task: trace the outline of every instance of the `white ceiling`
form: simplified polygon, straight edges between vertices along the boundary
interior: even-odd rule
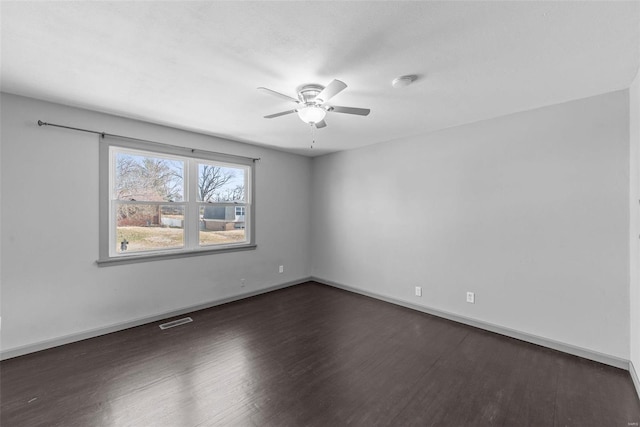
[[[306,155],[314,155],[422,134],[435,130],[629,87],[638,69],[640,53],[640,2],[319,2],[1,2],[1,83],[3,91],[277,148]],[[294,114],[267,120],[262,116],[291,109],[293,104],[255,89],[261,85],[295,97],[295,88],[303,83],[327,84],[336,77],[349,86],[330,101],[336,105],[371,108],[369,117],[329,113],[326,128],[315,131],[316,147],[310,151],[311,129]],[[413,85],[398,90],[391,87],[393,77],[416,73],[420,78]],[[116,134],[118,129],[100,129]],[[67,123],[81,128],[83,123]]]

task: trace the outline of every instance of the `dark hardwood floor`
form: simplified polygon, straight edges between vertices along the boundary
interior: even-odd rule
[[[640,404],[628,372],[355,294],[314,283],[307,283],[190,314],[194,322],[163,331],[154,323],[0,362],[1,427],[36,426],[343,426],[613,426],[630,427],[640,422]]]

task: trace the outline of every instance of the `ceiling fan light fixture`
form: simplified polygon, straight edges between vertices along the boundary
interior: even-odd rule
[[[326,110],[319,106],[315,105],[308,105],[304,107],[297,110],[298,115],[300,119],[304,122],[309,124],[318,123],[324,119],[326,114]]]

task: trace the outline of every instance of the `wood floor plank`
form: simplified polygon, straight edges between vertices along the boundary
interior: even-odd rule
[[[394,426],[403,425],[536,426],[611,426],[639,422],[640,405],[627,372],[380,301],[311,282],[189,314],[194,322],[163,331],[154,323],[0,362],[0,423],[3,427],[44,426],[155,426]]]
[[[544,382],[542,393],[532,394],[530,387],[539,380],[529,372],[540,372],[540,365],[535,366],[527,365],[521,356],[521,347],[530,345],[483,331],[472,330],[454,352],[441,359],[421,381],[422,386],[394,421],[399,425],[475,425],[490,426],[515,425],[548,426],[553,425],[553,395],[556,382],[549,371],[545,371],[542,377]],[[528,348],[529,352],[536,350]],[[546,363],[545,368],[551,367]]]
[[[593,425],[628,426],[635,426],[640,425],[640,403],[634,395],[634,389],[627,372],[597,363],[576,357],[572,358],[568,357],[563,363],[559,376],[556,406],[556,426],[574,425],[583,425],[589,422]]]

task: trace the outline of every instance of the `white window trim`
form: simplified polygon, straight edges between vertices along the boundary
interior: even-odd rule
[[[164,144],[157,144],[149,142],[109,136],[100,137],[99,158],[99,258],[96,262],[100,266],[135,263],[158,260],[197,256],[239,251],[252,250],[256,248],[255,237],[255,164],[254,159],[199,150],[194,150],[186,148]],[[110,151],[111,147],[149,152],[154,154],[176,156],[236,165],[247,166],[249,171],[248,184],[249,189],[246,194],[245,210],[248,218],[245,226],[247,231],[247,240],[241,243],[152,251],[113,255],[111,249],[112,229],[110,208],[111,204],[111,166]],[[194,192],[195,188],[187,184],[184,190]],[[190,200],[194,200],[194,194],[189,194]]]

